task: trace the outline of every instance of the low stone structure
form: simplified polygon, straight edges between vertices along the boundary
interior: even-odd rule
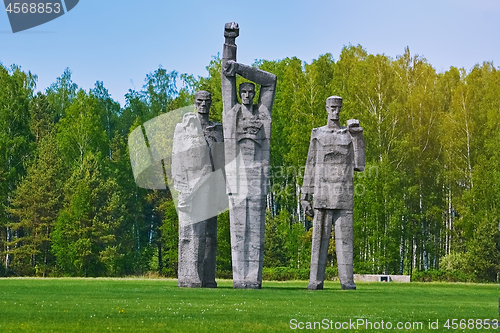
[[[389,275],[359,274],[354,274],[354,281],[373,282],[391,282],[406,283],[410,283],[411,277],[410,275]]]

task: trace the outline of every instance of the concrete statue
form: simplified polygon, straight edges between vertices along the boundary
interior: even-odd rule
[[[223,168],[224,163],[223,148],[223,133],[221,124],[209,121],[209,112],[211,104],[211,94],[206,91],[198,91],[195,95],[195,105],[197,112],[197,116],[191,112],[184,114],[182,122],[176,125],[173,142],[172,161],[172,175],[174,187],[178,192],[179,245],[178,282],[179,287],[204,287],[213,288],[218,287],[215,280],[216,266],[217,228],[217,210],[213,211],[214,202],[219,210],[224,209],[224,203],[221,204],[209,198],[218,190],[213,187],[214,182],[224,182],[223,178],[216,180],[211,180],[215,170]]]
[[[221,80],[223,104],[223,118],[227,191],[229,199],[231,242],[233,273],[233,288],[245,288],[260,289],[262,284],[262,276],[266,198],[269,188],[269,166],[271,126],[271,116],[276,86],[276,75],[236,62],[236,55],[237,47],[234,41],[239,34],[238,24],[233,22],[225,25]],[[255,83],[247,82],[240,84],[239,89],[241,103],[238,103],[236,84],[236,74]],[[260,84],[260,92],[257,105],[253,103],[256,92],[254,83]]]
[[[353,171],[364,171],[365,161],[365,146],[363,138],[363,132],[358,120],[352,119],[347,121],[347,127],[340,126],[339,115],[342,104],[342,97],[332,96],[326,99],[326,109],[328,113],[328,120],[327,125],[312,130],[301,195],[301,203],[306,214],[313,218],[313,230],[310,275],[308,289],[313,290],[323,289],[328,248],[333,224],[335,228],[335,240],[339,277],[342,289],[356,289],[353,278],[353,194],[354,190],[353,181]]]

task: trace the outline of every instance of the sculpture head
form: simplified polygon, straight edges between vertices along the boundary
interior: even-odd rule
[[[339,116],[342,105],[342,98],[338,96],[331,96],[326,99],[326,109],[328,113],[328,119],[330,120],[337,121],[339,120]]]
[[[253,83],[249,82],[245,82],[240,84],[239,88],[239,92],[242,104],[247,106],[251,106],[253,105],[253,101],[255,94],[255,86]]]
[[[206,91],[197,91],[195,94],[195,106],[197,110],[197,113],[202,114],[203,114],[209,113],[212,101],[210,92]]]

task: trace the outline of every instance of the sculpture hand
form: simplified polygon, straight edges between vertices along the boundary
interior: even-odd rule
[[[305,214],[311,217],[314,217],[314,211],[312,207],[310,202],[302,199],[301,204],[304,210]]]
[[[347,121],[347,127],[349,131],[349,132],[353,133],[354,132],[362,132],[363,130],[359,125],[359,120],[355,119],[351,119]]]
[[[235,40],[239,35],[239,27],[237,23],[235,22],[225,23],[225,29],[224,33],[225,39],[225,44],[231,45],[235,45]]]
[[[349,119],[347,122],[347,127],[350,128],[355,127],[359,127],[359,120],[355,119]]]
[[[236,61],[230,60],[228,61],[227,61],[223,69],[224,75],[229,76],[235,76],[236,74],[237,65],[239,65],[235,62]]]
[[[225,28],[224,35],[226,38],[230,38],[234,39],[239,36],[239,27],[237,23],[235,22],[225,23]]]

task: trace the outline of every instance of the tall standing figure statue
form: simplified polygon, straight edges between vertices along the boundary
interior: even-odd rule
[[[217,174],[213,172],[223,168],[224,163],[223,148],[223,130],[221,124],[209,121],[209,112],[212,100],[209,91],[197,91],[195,95],[195,106],[198,114],[186,113],[181,124],[177,124],[173,138],[172,173],[174,187],[178,192],[179,246],[178,285],[182,287],[204,287],[213,288],[218,287],[215,280],[216,266],[217,228],[217,212],[224,207],[224,202],[220,200],[211,198],[211,196],[217,196],[217,183],[224,182],[223,177],[216,178]]]
[[[227,191],[229,199],[231,242],[233,273],[233,287],[260,289],[262,284],[262,276],[266,198],[269,188],[269,168],[271,125],[271,116],[276,86],[276,75],[245,65],[236,62],[236,48],[235,40],[239,33],[238,24],[233,22],[225,25],[225,42],[223,52],[221,80],[223,104],[223,118],[226,170]],[[239,89],[242,104],[238,103],[236,84],[236,74],[261,86],[257,105],[254,105],[255,87],[254,83],[247,82],[240,84]]]
[[[342,97],[332,96],[326,99],[326,109],[328,113],[328,120],[327,125],[312,130],[302,189],[301,200],[305,213],[313,218],[313,230],[309,289],[314,290],[323,289],[324,279],[329,242],[333,224],[335,228],[335,242],[339,277],[342,289],[356,289],[353,278],[353,194],[354,190],[353,181],[353,171],[363,171],[365,166],[365,146],[363,138],[363,133],[358,120],[352,119],[347,121],[347,127],[340,126],[339,115],[342,104]]]

